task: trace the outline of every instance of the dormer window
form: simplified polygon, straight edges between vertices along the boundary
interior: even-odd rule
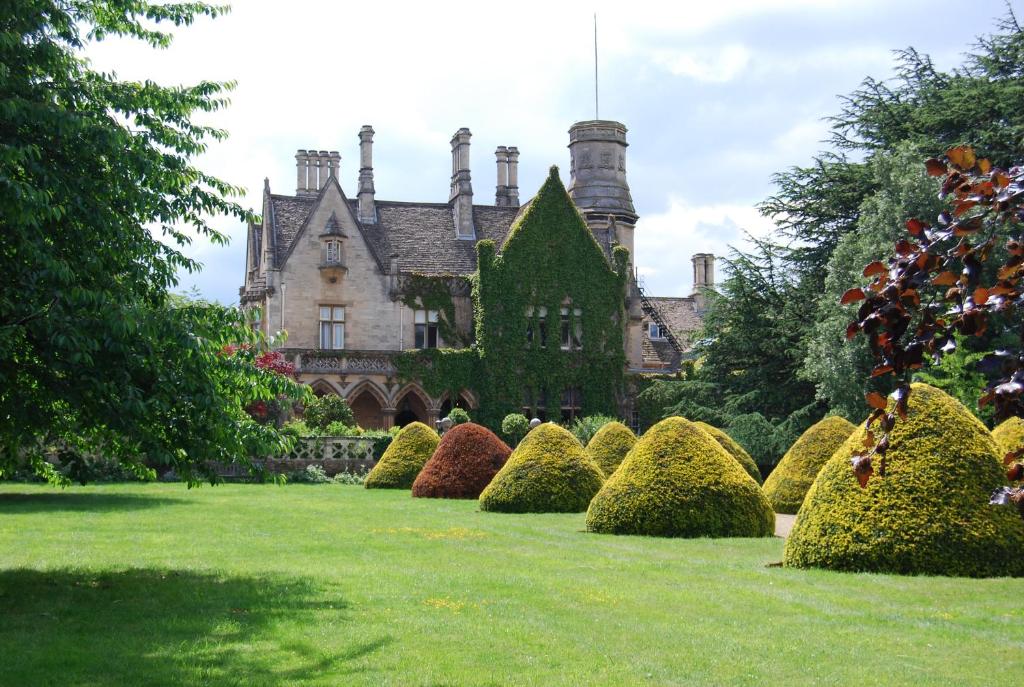
[[[652,340],[662,340],[667,338],[660,324],[654,323],[649,323],[649,338]]]
[[[325,246],[325,265],[344,265],[342,248],[342,244],[340,240],[331,239],[326,241]]]

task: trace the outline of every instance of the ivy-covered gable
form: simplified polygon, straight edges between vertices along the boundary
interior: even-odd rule
[[[512,228],[499,256],[492,241],[478,243],[478,273],[474,296],[477,326],[477,343],[487,381],[481,404],[492,425],[507,413],[520,411],[524,406],[557,421],[566,405],[583,414],[617,413],[624,372],[624,308],[627,253],[621,246],[613,252],[614,269],[559,180],[558,168],[553,166],[547,180]]]

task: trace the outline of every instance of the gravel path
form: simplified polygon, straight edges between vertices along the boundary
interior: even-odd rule
[[[788,536],[792,528],[796,516],[787,514],[776,514],[775,525],[775,535],[784,538]]]

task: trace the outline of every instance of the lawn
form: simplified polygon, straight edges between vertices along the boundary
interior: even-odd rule
[[[1018,685],[1024,668],[1024,580],[976,580],[841,574],[767,567],[782,558],[782,540],[666,540],[586,534],[583,515],[506,515],[478,512],[476,503],[412,499],[406,494],[332,485],[227,485],[189,490],[176,483],[68,488],[0,486],[0,685],[246,685],[279,684],[367,685],[660,685],[687,684],[786,685]]]

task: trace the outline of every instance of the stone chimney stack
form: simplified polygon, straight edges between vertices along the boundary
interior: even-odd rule
[[[339,151],[329,151],[329,176],[340,180],[340,163],[341,157]]]
[[[308,176],[309,156],[307,150],[301,149],[297,151],[296,157],[297,178],[296,195],[299,196],[308,195],[308,187],[307,182]]]
[[[699,253],[692,256],[693,270],[693,294],[696,295],[700,293],[705,289],[713,289],[715,284],[714,279],[714,264],[715,258],[713,254]]]
[[[452,173],[449,203],[453,206],[454,223],[457,238],[466,239],[475,239],[475,230],[473,220],[473,212],[472,191],[470,169],[470,143],[471,133],[468,128],[460,128],[453,137],[451,141],[452,153]]]
[[[508,155],[506,146],[498,146],[495,152],[497,169],[497,174],[495,206],[508,206]]]
[[[375,193],[372,159],[372,139],[375,132],[370,125],[365,125],[359,130],[360,152],[360,164],[358,194],[358,220],[367,223],[376,223],[377,218],[374,199]]]
[[[507,192],[509,201],[508,205],[512,207],[519,207],[518,176],[518,161],[519,153],[518,148],[514,146],[510,146],[507,150],[508,158],[508,181]]]

